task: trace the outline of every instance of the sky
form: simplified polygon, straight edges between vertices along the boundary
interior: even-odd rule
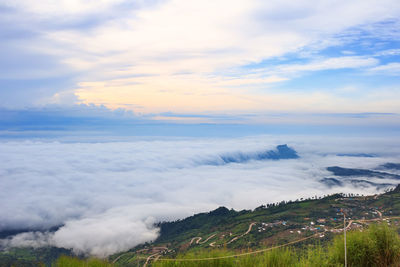
[[[323,1],[261,1],[219,0],[215,1],[165,0],[111,0],[91,1],[75,0],[45,1],[21,0],[0,0],[0,109],[32,111],[43,109],[50,114],[49,107],[64,109],[67,113],[84,105],[133,113],[141,119],[179,123],[273,123],[274,117],[285,114],[290,123],[302,121],[297,117],[299,113],[307,121],[325,122],[325,114],[375,114],[375,120],[365,122],[384,121],[393,126],[399,124],[400,100],[400,4],[397,0]]]

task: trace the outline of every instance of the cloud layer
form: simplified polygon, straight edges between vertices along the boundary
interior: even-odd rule
[[[0,47],[2,61],[0,68],[0,106],[12,108],[52,103],[86,103],[103,104],[110,108],[125,108],[145,113],[172,112],[188,113],[209,111],[216,112],[229,111],[304,110],[336,112],[337,105],[345,112],[398,112],[398,90],[387,85],[390,95],[379,101],[371,94],[376,90],[363,76],[375,77],[384,84],[398,82],[395,77],[399,70],[397,54],[400,6],[396,0],[375,1],[322,1],[316,5],[310,1],[240,1],[220,0],[211,2],[187,0],[152,1],[130,0],[84,1],[17,1],[0,1],[0,26]],[[330,88],[330,83],[308,85],[293,93],[292,79],[297,84],[302,84],[297,78],[324,71],[335,73],[335,88],[353,86],[364,92],[344,97]],[[341,70],[352,73],[350,82],[345,74],[337,75]]]
[[[182,218],[197,212],[208,211],[222,205],[237,209],[250,209],[266,203],[324,194],[340,191],[356,193],[376,193],[375,187],[355,188],[351,186],[340,188],[328,188],[318,180],[333,175],[325,169],[329,166],[339,166],[351,168],[374,168],[385,162],[398,162],[400,144],[397,139],[366,138],[288,137],[259,136],[259,137],[207,139],[170,139],[134,140],[121,142],[73,143],[36,141],[0,142],[0,174],[2,186],[0,193],[0,230],[30,229],[42,232],[24,233],[2,241],[3,245],[38,245],[48,244],[72,249],[76,252],[104,256],[127,249],[144,242],[154,240],[159,232],[154,226],[154,222]],[[259,151],[273,149],[276,145],[286,143],[296,149],[300,159],[270,160],[251,160],[244,163],[232,163],[215,166],[202,164],[212,159],[221,159],[221,155],[231,155],[236,153],[249,154]],[[365,158],[337,155],[336,154],[372,153],[378,157]],[[50,233],[45,231],[55,226],[61,226],[57,231]]]

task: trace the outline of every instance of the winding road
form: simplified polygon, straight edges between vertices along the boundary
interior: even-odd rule
[[[239,236],[235,237],[228,242],[227,244],[229,244],[246,235],[251,231],[253,226],[257,224],[253,222],[253,223],[250,224],[248,230],[243,234]]]
[[[194,243],[198,244],[199,244],[199,243],[202,238],[203,237],[193,237],[191,240],[189,245],[192,245],[195,240],[197,241]]]

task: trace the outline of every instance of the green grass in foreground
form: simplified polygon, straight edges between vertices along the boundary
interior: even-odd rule
[[[227,267],[231,266],[248,267],[267,266],[280,267],[293,266],[297,267],[344,266],[344,249],[343,234],[336,237],[333,241],[325,246],[319,245],[309,246],[303,249],[295,248],[287,248],[277,249],[262,253],[238,257],[201,261],[166,261],[160,260],[151,264],[152,266],[159,267],[200,267],[204,266]],[[347,239],[347,258],[349,267],[373,267],[400,266],[400,239],[398,233],[393,229],[384,224],[372,225],[366,230],[362,232],[358,231],[348,232]],[[64,256],[59,259],[54,267],[85,266],[86,267],[109,266],[113,265],[100,260],[90,259],[86,261]],[[177,259],[185,259],[217,257],[238,254],[238,252],[225,250],[203,250],[203,251],[187,253],[178,255]],[[137,266],[138,263],[132,262],[132,264],[126,266]]]
[[[107,262],[103,260],[93,258],[85,260],[82,260],[77,258],[66,256],[61,256],[54,265],[56,267],[110,267],[114,265],[112,264]]]

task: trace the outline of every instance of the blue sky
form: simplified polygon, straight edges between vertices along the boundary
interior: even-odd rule
[[[310,1],[240,1],[219,0],[211,2],[174,0],[168,1],[137,1],[117,0],[89,1],[76,0],[54,1],[0,0],[0,110],[20,110],[19,115],[40,112],[60,114],[62,109],[67,115],[86,104],[89,111],[107,109],[111,115],[118,109],[133,113],[132,121],[172,123],[196,123],[276,125],[278,115],[280,124],[292,125],[305,124],[316,125],[327,124],[325,117],[329,114],[333,125],[371,124],[392,127],[399,125],[400,101],[400,4],[396,1],[321,1],[316,4]],[[354,114],[374,113],[373,119],[356,120]],[[335,114],[350,114],[340,121]],[[101,118],[106,114],[102,110],[96,117]]]

